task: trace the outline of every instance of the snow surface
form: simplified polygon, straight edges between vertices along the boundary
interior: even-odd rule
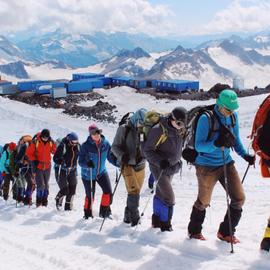
[[[155,59],[151,57],[142,57],[138,59],[136,59],[134,64],[137,66],[139,66],[146,70],[150,70],[156,63]]]
[[[214,191],[211,206],[207,211],[203,232],[208,241],[188,240],[187,235],[187,226],[192,206],[197,194],[197,186],[194,168],[184,165],[182,175],[176,174],[173,180],[173,186],[176,197],[176,204],[172,224],[175,231],[162,233],[157,229],[151,229],[152,201],[147,206],[147,201],[151,196],[146,180],[142,189],[140,210],[146,212],[142,219],[142,224],[135,230],[122,222],[123,214],[126,200],[126,193],[123,179],[121,179],[112,206],[113,220],[106,220],[101,233],[99,230],[102,220],[97,218],[101,194],[98,186],[94,208],[94,219],[82,220],[84,193],[80,177],[78,183],[77,193],[74,202],[75,210],[69,213],[55,210],[54,197],[58,191],[53,172],[51,176],[50,187],[49,204],[47,208],[25,207],[16,208],[13,199],[5,202],[0,197],[0,269],[18,269],[22,270],[37,269],[68,269],[72,270],[79,269],[138,269],[142,270],[155,269],[167,270],[190,269],[224,270],[233,269],[269,269],[269,254],[259,250],[259,246],[269,214],[269,203],[270,181],[261,178],[257,164],[255,169],[251,168],[245,180],[246,202],[244,206],[243,216],[237,229],[236,235],[240,238],[241,243],[234,246],[235,254],[230,254],[230,244],[219,241],[216,237],[216,232],[226,210],[226,199],[224,190],[217,184]],[[33,134],[44,128],[50,128],[53,138],[62,137],[72,130],[77,132],[82,143],[86,138],[89,121],[84,119],[76,119],[63,114],[61,109],[46,109],[9,100],[1,97],[0,102],[0,127],[1,131],[0,142],[17,141],[22,134]],[[107,96],[104,99],[117,106],[118,112],[113,113],[119,118],[123,113],[143,107],[150,109],[154,108],[165,112],[170,111],[176,106],[181,105],[190,108],[202,102],[157,100],[148,95],[141,95],[126,86],[107,90],[100,89],[96,90]],[[239,114],[240,118],[241,134],[244,143],[247,147],[250,141],[246,138],[250,132],[254,114],[266,95],[241,98]],[[107,138],[112,141],[118,125],[103,123],[98,123],[103,130]],[[242,177],[247,166],[246,162],[233,153],[240,176]],[[115,179],[115,169],[108,163],[108,169],[113,187]],[[210,100],[207,104],[214,102]]]

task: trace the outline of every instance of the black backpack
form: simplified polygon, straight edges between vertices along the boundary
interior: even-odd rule
[[[199,119],[202,114],[206,115],[208,119],[209,127],[210,127],[208,132],[207,139],[208,141],[212,137],[213,133],[219,131],[221,126],[223,126],[219,118],[216,114],[214,110],[215,104],[211,104],[213,105],[209,105],[197,106],[188,111],[187,116],[187,124],[186,129],[187,131],[184,139],[182,157],[189,163],[194,163],[198,154],[198,153],[195,148],[195,140],[197,125]],[[232,127],[234,127],[236,123],[236,118],[234,113],[230,116],[231,118]]]

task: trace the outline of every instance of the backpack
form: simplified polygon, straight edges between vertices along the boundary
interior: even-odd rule
[[[118,125],[119,126],[127,124],[130,118],[133,114],[133,112],[129,112],[124,115],[123,116],[119,122]]]
[[[67,150],[66,147],[65,139],[66,137],[62,138],[57,138],[56,143],[55,141],[56,145],[56,149],[61,145],[63,145],[63,151],[62,155],[64,156]],[[80,152],[81,146],[78,142],[77,146],[78,148],[78,153]]]
[[[20,163],[24,164],[22,165],[27,165],[29,163],[26,155],[26,151],[30,144],[31,144],[32,140],[33,139],[31,135],[25,135],[21,137],[17,146],[17,155],[15,159],[15,161],[16,165]],[[27,146],[26,147],[23,151],[22,148],[23,146]],[[21,143],[22,141],[23,143],[23,144]]]
[[[208,141],[212,137],[213,133],[219,131],[221,124],[223,127],[219,118],[216,114],[214,110],[215,104],[211,104],[213,105],[207,105],[197,106],[188,111],[187,118],[186,135],[185,133],[184,139],[182,157],[189,163],[194,163],[198,154],[198,153],[195,148],[195,140],[198,121],[202,114],[204,114],[207,116],[209,127],[210,127],[208,132],[207,139]],[[232,127],[234,127],[236,123],[236,119],[235,114],[231,114],[231,119]]]
[[[253,122],[252,131],[250,137],[252,141],[252,147],[257,155],[261,158],[260,162],[261,168],[261,173],[263,177],[270,177],[270,142],[269,138],[270,128],[270,94],[263,102],[260,106],[256,114]]]
[[[143,127],[141,128],[140,135],[140,141],[144,143],[145,143],[148,137],[148,135],[151,129],[158,124],[159,124],[162,129],[162,134],[155,144],[155,148],[159,147],[158,146],[166,141],[168,137],[168,131],[166,127],[160,122],[161,118],[167,116],[156,111],[152,110],[153,111],[147,111],[145,115]]]

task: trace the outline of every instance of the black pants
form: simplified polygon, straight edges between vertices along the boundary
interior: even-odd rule
[[[76,192],[77,180],[77,175],[76,168],[75,168],[71,171],[65,169],[61,169],[58,180],[58,184],[60,189],[57,195],[58,198],[63,198],[61,197],[66,196],[65,208],[72,208],[67,205],[68,204],[70,204],[71,205],[73,197],[74,196]]]
[[[96,185],[96,181],[98,183],[102,190],[103,194],[112,194],[112,190],[110,181],[109,177],[107,173],[104,173],[96,178],[95,180],[91,181],[82,179],[84,185],[86,197],[85,200],[84,208],[85,212],[89,212],[92,211],[92,205],[94,201]]]

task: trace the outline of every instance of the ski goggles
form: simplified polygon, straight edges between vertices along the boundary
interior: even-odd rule
[[[69,142],[73,145],[74,145],[78,144],[78,140],[72,140]]]
[[[185,127],[185,123],[183,121],[179,120],[174,120],[176,124],[179,128],[184,128]]]

